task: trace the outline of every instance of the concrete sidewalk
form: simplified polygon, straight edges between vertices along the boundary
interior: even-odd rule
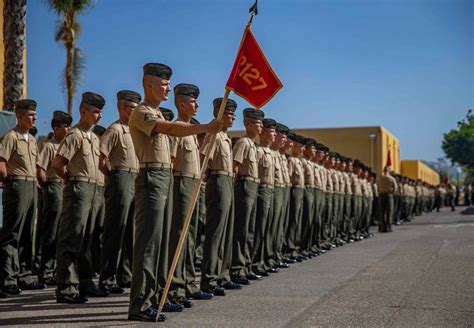
[[[373,238],[335,249],[325,255],[294,265],[240,290],[228,292],[226,297],[216,297],[209,301],[195,301],[195,306],[178,314],[167,314],[168,320],[161,327],[312,327],[316,326],[329,327],[363,326],[368,327],[398,326],[405,327],[421,326],[464,327],[474,326],[474,216],[471,211],[464,215],[459,212],[465,208],[458,208],[456,212],[445,211],[416,218],[413,222],[395,228],[392,234],[376,234]],[[127,319],[128,294],[100,299],[92,299],[87,305],[75,306],[55,303],[53,288],[36,292],[26,292],[19,296],[0,300],[0,325],[103,326],[137,325]]]

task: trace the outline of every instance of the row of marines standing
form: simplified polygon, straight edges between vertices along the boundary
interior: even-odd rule
[[[0,260],[2,296],[21,293],[21,289],[39,289],[50,283],[57,283],[56,300],[65,303],[85,303],[88,297],[104,297],[111,293],[120,293],[130,283],[129,319],[145,321],[166,320],[164,313],[158,316],[157,305],[181,231],[193,188],[199,178],[202,158],[210,144],[211,134],[216,134],[216,147],[211,155],[201,199],[195,209],[186,242],[183,248],[164,311],[180,311],[193,305],[190,299],[205,299],[225,295],[225,289],[238,289],[294,263],[322,254],[335,247],[370,237],[369,226],[377,220],[381,232],[391,232],[391,225],[429,208],[430,196],[416,195],[414,184],[391,176],[388,171],[377,179],[366,165],[335,153],[313,139],[297,135],[284,125],[264,116],[264,112],[249,108],[242,110],[246,135],[233,143],[226,132],[235,120],[236,102],[228,98],[222,120],[201,124],[192,117],[197,113],[199,88],[191,84],[177,84],[174,89],[178,118],[172,122],[172,112],[160,107],[161,102],[168,100],[172,68],[158,63],[148,63],[143,68],[144,99],[136,92],[124,90],[117,94],[119,119],[105,130],[97,126],[105,101],[102,96],[88,91],[82,95],[79,123],[71,129],[72,118],[66,113],[56,110],[52,120],[53,136],[38,154],[36,140],[27,132],[35,123],[36,102],[22,99],[15,104],[18,126],[3,136],[0,151],[0,174],[4,184],[4,226],[0,237],[1,247]],[[31,229],[36,207],[36,184],[41,185],[43,196],[41,262],[38,281],[33,281],[31,273]],[[198,288],[195,263],[200,213],[206,212],[201,266],[202,276]],[[223,99],[218,97],[213,103],[215,118]],[[99,286],[92,281],[97,267],[100,271]],[[102,235],[97,243],[98,230]]]

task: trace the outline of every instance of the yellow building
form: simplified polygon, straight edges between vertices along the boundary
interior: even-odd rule
[[[374,172],[379,175],[383,173],[383,168],[386,164],[388,150],[391,150],[392,170],[400,174],[400,147],[399,140],[389,132],[383,126],[373,126],[371,127],[351,127],[329,128],[295,129],[295,132],[306,137],[310,137],[316,139],[316,141],[325,145],[333,151],[337,152],[344,156],[350,157],[354,159],[358,159],[373,169]]]
[[[401,160],[401,174],[408,177],[412,179],[420,179],[424,182],[428,183],[432,185],[438,185],[440,182],[440,177],[439,173],[432,169],[421,161],[417,160]]]
[[[4,15],[8,14],[4,11],[5,0],[0,0],[0,110],[4,110],[4,103],[3,105],[4,100],[3,96],[4,88],[4,80],[5,54],[4,29]],[[23,84],[23,98],[27,97],[26,96],[26,45],[23,51],[23,77],[24,75]]]
[[[379,175],[383,173],[383,168],[386,164],[388,149],[391,149],[392,170],[397,173],[401,173],[400,158],[400,147],[399,140],[389,132],[383,126],[375,126],[371,127],[351,127],[327,128],[293,129],[296,133],[309,138],[314,138],[316,141],[325,145],[333,151],[337,152],[344,156],[350,157],[354,159],[358,159],[368,166],[372,168],[375,173]],[[243,135],[244,131],[229,131],[228,134],[232,137],[239,137]]]

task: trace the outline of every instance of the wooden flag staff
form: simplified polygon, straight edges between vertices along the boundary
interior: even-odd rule
[[[193,191],[190,205],[188,206],[182,230],[168,274],[165,286],[162,293],[156,318],[157,321],[166,301],[168,292],[170,287],[177,264],[189,227],[192,217],[202,184],[202,180],[206,173],[210,155],[213,153],[216,141],[216,134],[212,134],[209,146],[206,151],[205,157],[202,165],[199,177],[196,182]],[[222,119],[229,95],[231,90],[226,89],[225,93],[216,118],[218,120]]]

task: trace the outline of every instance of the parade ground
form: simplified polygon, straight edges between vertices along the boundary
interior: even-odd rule
[[[434,327],[473,327],[474,320],[474,208],[458,207],[454,213],[445,208],[441,213],[431,213],[417,218],[410,223],[395,227],[393,233],[380,234],[376,232],[373,238],[335,249],[322,256],[294,265],[260,281],[255,282],[239,291],[228,291],[225,297],[216,297],[209,301],[194,301],[194,307],[178,314],[168,313],[166,322],[158,325],[165,327],[337,327]],[[128,290],[126,294],[99,299],[90,298],[90,303],[80,306],[55,303],[54,287],[41,291],[25,292],[19,296],[0,300],[0,326],[14,325],[23,326],[125,326],[139,324],[127,320]]]

